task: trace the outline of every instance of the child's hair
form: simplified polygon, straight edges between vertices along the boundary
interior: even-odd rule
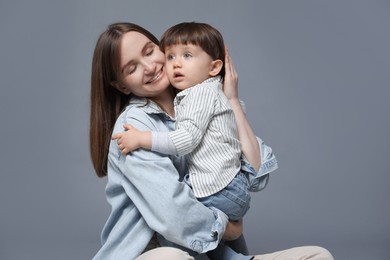
[[[173,26],[166,31],[162,36],[160,42],[160,49],[165,53],[166,48],[173,45],[180,44],[191,44],[196,45],[200,47],[214,60],[220,59],[224,63],[225,55],[225,50],[223,38],[220,32],[216,29],[208,24],[203,23],[191,22],[185,22]],[[223,79],[225,72],[225,68],[223,64],[223,66],[219,74]]]

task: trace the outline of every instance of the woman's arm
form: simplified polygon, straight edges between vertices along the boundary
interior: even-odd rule
[[[261,163],[261,159],[260,148],[256,136],[253,131],[249,123],[241,106],[238,96],[238,76],[233,63],[226,47],[225,66],[225,75],[223,88],[224,92],[230,103],[234,113],[237,125],[239,139],[242,145],[242,151],[248,162],[252,165],[256,172],[259,170]]]
[[[190,188],[179,180],[179,175],[170,158],[170,157],[144,150],[138,150],[125,156],[121,155],[119,150],[114,140],[118,153],[113,157],[109,157],[113,160],[118,160],[118,166],[124,176],[121,183],[128,188],[125,188],[127,195],[132,201],[150,228],[161,234],[167,239],[173,242],[191,249],[198,252],[203,252],[211,250],[215,248],[224,233],[227,223],[227,219],[226,215],[217,209],[211,210],[198,201],[197,201]],[[140,120],[129,119],[121,123],[130,123],[142,131],[149,130],[165,130],[156,128],[156,122],[151,122],[146,118]],[[233,235],[228,233],[228,238],[235,238],[238,234],[234,230]],[[121,131],[119,125],[115,133]]]

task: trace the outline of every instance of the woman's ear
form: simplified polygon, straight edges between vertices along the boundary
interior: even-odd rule
[[[213,77],[218,75],[220,72],[223,66],[223,61],[222,61],[218,59],[219,60],[216,60],[212,61],[209,73],[209,75]]]
[[[112,81],[111,83],[110,81],[110,85],[119,91],[126,95],[127,95],[131,94],[130,90],[129,90],[123,85],[116,81]]]

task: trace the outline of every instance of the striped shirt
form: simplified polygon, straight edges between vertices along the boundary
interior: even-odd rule
[[[220,82],[220,77],[213,77],[193,87],[184,90],[178,93],[174,101],[176,117],[176,130],[171,132],[166,133],[175,146],[178,155],[183,155],[187,154],[187,160],[191,184],[194,192],[195,196],[199,198],[209,196],[221,190],[227,186],[239,171],[241,166],[240,160],[241,152],[241,145],[238,138],[236,123],[233,111],[228,100],[222,90],[222,85]],[[153,150],[157,151],[153,146]]]

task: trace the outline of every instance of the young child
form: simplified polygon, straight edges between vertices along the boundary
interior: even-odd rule
[[[193,22],[177,24],[166,31],[161,38],[160,46],[166,57],[166,72],[171,83],[178,91],[174,101],[176,116],[176,130],[171,132],[142,132],[132,128],[121,134],[122,143],[128,152],[139,148],[150,149],[161,153],[173,155],[187,155],[188,167],[189,172],[185,178],[185,182],[191,186],[196,197],[206,206],[218,208],[228,215],[230,220],[238,220],[242,218],[249,208],[250,197],[247,178],[241,171],[241,145],[238,138],[234,114],[227,99],[222,90],[222,82],[224,74],[224,68],[225,48],[222,36],[216,29],[207,24]]]
[[[222,35],[214,28],[208,24],[191,22],[178,24],[170,28],[164,33],[160,42],[160,46],[166,57],[166,71],[170,82],[178,91],[174,101],[176,116],[176,130],[169,132],[142,132],[133,127],[127,127],[127,131],[114,136],[113,139],[121,139],[122,148],[125,148],[125,153],[140,148],[148,149],[165,154],[174,155],[187,155],[188,173],[183,180],[191,186],[197,199],[209,207],[215,207],[227,214],[230,220],[239,221],[249,209],[250,197],[248,186],[248,179],[241,171],[241,146],[237,133],[235,117],[229,102],[222,90],[222,82],[225,71],[224,67],[225,47]],[[240,254],[221,244],[212,254],[218,259],[229,259]],[[244,259],[250,259],[246,255]]]

